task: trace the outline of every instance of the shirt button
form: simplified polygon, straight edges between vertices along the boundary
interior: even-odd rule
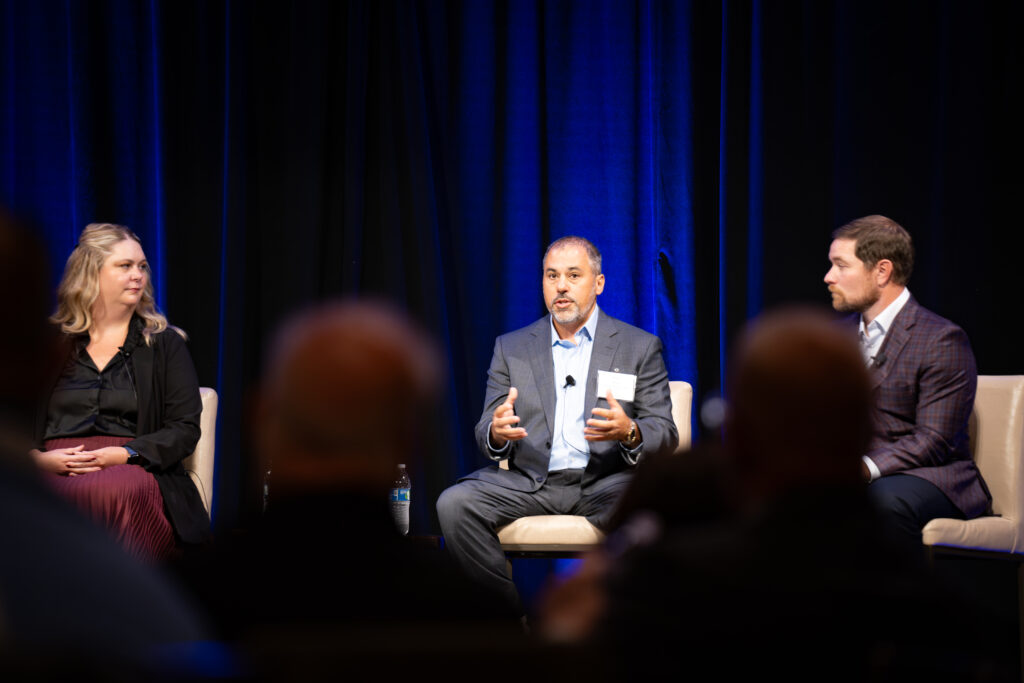
[[[546,442],[545,445],[546,448],[551,448],[551,442]]]

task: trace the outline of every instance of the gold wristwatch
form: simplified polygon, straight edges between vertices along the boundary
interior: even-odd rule
[[[638,430],[637,425],[635,421],[631,421],[630,425],[630,429],[628,433],[627,437],[624,441],[624,444],[631,448],[635,447],[637,439],[638,434]]]

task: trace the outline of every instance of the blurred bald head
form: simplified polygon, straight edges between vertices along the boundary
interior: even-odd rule
[[[726,447],[735,465],[738,479],[749,494],[763,498],[807,485],[828,484],[855,484],[860,482],[860,456],[866,452],[871,433],[871,386],[864,360],[849,331],[837,325],[829,314],[805,309],[790,309],[764,315],[749,326],[735,348],[730,376],[730,411],[726,434]]]
[[[443,375],[441,357],[432,341],[403,315],[384,304],[349,301],[325,304],[299,314],[284,325],[277,335],[267,364],[257,426],[257,445],[265,462],[271,461],[273,490],[285,493],[322,489],[379,490],[393,478],[397,462],[405,462],[422,446],[423,428],[440,395]]]

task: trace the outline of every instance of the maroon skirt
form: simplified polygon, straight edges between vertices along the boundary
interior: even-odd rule
[[[159,487],[153,475],[138,465],[118,465],[95,472],[74,476],[49,475],[44,478],[58,494],[69,501],[111,532],[128,553],[145,562],[156,562],[168,559],[174,554],[176,547],[172,528],[163,510],[163,502]],[[86,450],[122,445],[132,439],[123,437],[92,436],[81,438],[60,438],[46,441],[45,447],[50,450],[84,444]]]

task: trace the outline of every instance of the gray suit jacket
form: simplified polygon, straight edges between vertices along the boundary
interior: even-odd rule
[[[555,410],[556,394],[553,365],[550,315],[530,325],[497,338],[490,368],[483,411],[475,430],[478,448],[491,459],[508,458],[509,470],[504,470],[494,465],[473,472],[462,479],[480,479],[517,491],[537,491],[547,478]],[[642,457],[673,452],[678,443],[678,434],[671,416],[671,402],[667,373],[662,356],[662,344],[658,337],[611,317],[599,311],[586,389],[587,399],[585,413],[588,419],[594,407],[608,408],[607,401],[596,394],[598,370],[635,374],[637,378],[634,402],[620,402],[624,410],[637,423],[643,438]],[[618,442],[590,442],[590,458],[581,483],[585,493],[601,490],[602,485],[631,475],[632,466],[626,461]],[[506,398],[512,385],[518,389],[515,411],[528,434],[526,438],[512,443],[510,449],[499,455],[488,448],[488,436],[493,412]]]

